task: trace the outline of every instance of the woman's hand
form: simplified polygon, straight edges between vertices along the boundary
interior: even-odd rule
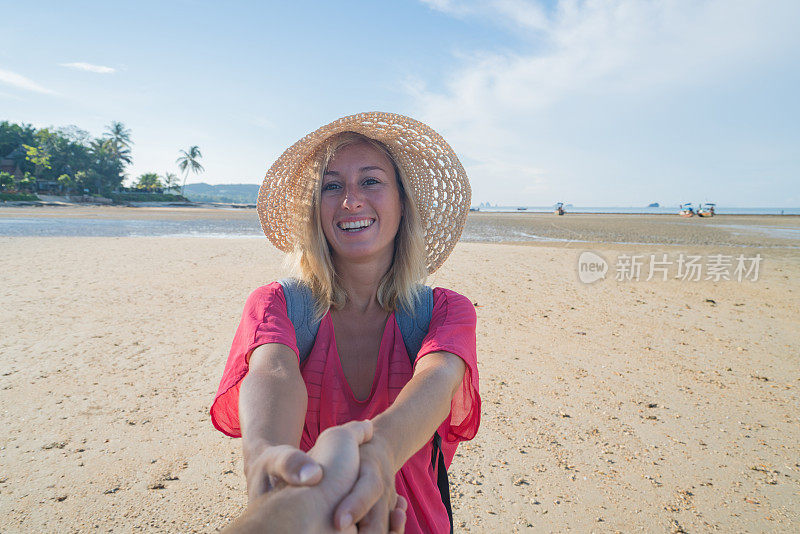
[[[369,454],[370,449],[364,446],[373,438],[373,428],[371,420],[350,422],[343,425],[326,429],[319,437],[314,447],[309,451],[309,455],[318,461],[323,466],[324,476],[321,482],[314,489],[323,495],[323,503],[316,508],[332,510],[335,504],[341,502],[344,496],[354,489],[358,476],[362,471],[365,459],[364,454]],[[358,532],[379,532],[383,534],[387,532],[387,520],[389,534],[404,534],[406,519],[407,501],[401,496],[394,494],[394,475],[391,475],[391,492],[394,496],[394,503],[387,513],[379,512],[381,500],[372,508],[358,525]],[[343,532],[355,534],[357,527],[352,521]],[[383,517],[383,522],[367,521],[373,513],[377,517]],[[329,528],[340,524],[328,519]]]
[[[322,470],[318,463],[310,456],[297,448],[287,445],[279,445],[275,446],[263,445],[264,446],[251,448],[245,459],[245,473],[249,502],[254,502],[258,497],[275,489],[287,486],[311,486],[317,484],[322,478]]]
[[[339,505],[334,516],[334,524],[341,530],[358,523],[358,533],[386,533],[390,527],[393,531],[402,531],[404,520],[405,501],[396,494],[394,484],[396,471],[393,467],[389,448],[381,437],[374,435],[371,441],[359,447],[360,464],[358,478],[352,489]],[[402,524],[398,524],[400,516],[403,516]]]

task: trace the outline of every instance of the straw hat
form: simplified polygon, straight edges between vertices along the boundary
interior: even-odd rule
[[[378,112],[367,112],[340,118],[310,133],[288,148],[271,166],[259,191],[257,207],[262,229],[271,242],[283,252],[290,252],[295,246],[294,228],[308,217],[316,183],[311,172],[317,150],[335,134],[350,131],[359,133],[383,143],[406,174],[421,218],[427,255],[426,263],[429,274],[438,269],[449,255],[460,237],[467,217],[471,200],[471,189],[464,169],[451,147],[441,136],[428,126],[414,119],[397,114]]]

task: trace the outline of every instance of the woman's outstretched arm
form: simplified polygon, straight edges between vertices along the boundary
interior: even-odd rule
[[[239,413],[242,431],[242,441],[245,473],[249,500],[253,501],[259,496],[267,492],[276,484],[287,483],[291,485],[314,485],[321,479],[322,471],[317,463],[309,456],[298,449],[301,437],[308,401],[306,388],[300,372],[296,354],[286,346],[275,342],[256,347],[250,356],[248,373],[242,381],[239,394]]]

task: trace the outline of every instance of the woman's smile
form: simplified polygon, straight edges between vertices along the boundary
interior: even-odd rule
[[[337,225],[339,228],[349,233],[355,233],[360,232],[366,229],[371,227],[375,221],[375,219],[369,218],[357,218],[359,219],[344,221],[340,221]]]

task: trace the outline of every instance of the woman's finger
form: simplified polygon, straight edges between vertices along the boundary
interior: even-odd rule
[[[362,466],[358,479],[350,493],[338,506],[334,516],[334,525],[341,530],[362,520],[379,499],[383,496],[385,489],[384,485],[378,473],[372,468]]]
[[[358,524],[358,534],[383,534],[387,532],[389,527],[390,508],[388,504],[384,499],[380,499],[368,512],[362,520]]]
[[[361,421],[351,421],[341,426],[351,432],[355,438],[357,443],[360,445],[367,442],[372,438],[373,430],[373,425],[371,420],[365,420]]]
[[[407,502],[404,497],[398,496],[395,508],[390,512],[389,519],[389,534],[403,534],[405,529],[406,519]]]

